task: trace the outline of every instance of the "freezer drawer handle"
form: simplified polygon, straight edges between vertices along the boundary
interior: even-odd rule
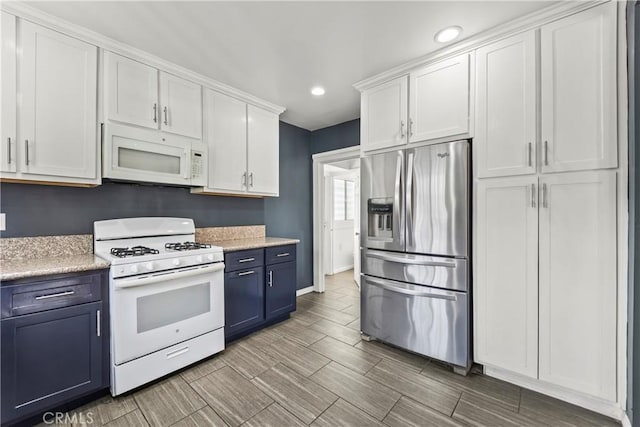
[[[429,292],[410,290],[412,289],[404,289],[384,282],[384,281],[371,278],[372,277],[366,277],[365,279],[367,283],[371,284],[390,291],[402,294],[432,298],[437,299],[441,299],[453,301],[457,301],[457,297],[455,295],[451,295],[439,294]]]
[[[451,268],[455,268],[456,264],[452,262],[442,261],[436,261],[406,258],[387,254],[375,251],[367,251],[365,256],[380,259],[386,261],[406,264],[431,266]]]

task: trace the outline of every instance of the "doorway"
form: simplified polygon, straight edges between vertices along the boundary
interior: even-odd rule
[[[360,222],[360,213],[359,146],[317,154],[313,156],[313,200],[314,204],[313,215],[314,245],[314,292],[324,292],[326,284],[345,286],[359,286],[360,270],[359,240]]]

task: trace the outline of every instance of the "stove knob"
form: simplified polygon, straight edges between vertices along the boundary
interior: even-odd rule
[[[138,272],[138,265],[132,265],[130,268],[131,272],[136,273]]]
[[[213,254],[209,254],[208,256],[207,254],[207,258],[209,261],[213,261],[214,260],[214,256]]]
[[[199,255],[199,256],[196,257],[196,262],[201,263],[203,262],[203,257]]]
[[[146,265],[147,270],[153,270],[154,266],[154,263],[152,262],[148,262]]]
[[[174,259],[173,261],[173,265],[178,266],[179,266],[181,262],[180,259]]]

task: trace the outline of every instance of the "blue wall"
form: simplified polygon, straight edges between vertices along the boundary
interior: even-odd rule
[[[197,227],[266,224],[268,235],[297,238],[301,241],[298,247],[298,288],[312,285],[313,280],[312,257],[313,251],[312,228],[312,154],[359,144],[359,119],[312,132],[281,122],[280,127],[280,197],[262,199],[193,195],[185,188],[109,182],[94,188],[81,188],[18,184],[2,184],[0,188],[0,210],[7,215],[7,230],[2,233],[2,237],[14,237],[93,233],[93,221],[114,218],[144,216],[172,216],[193,218]]]

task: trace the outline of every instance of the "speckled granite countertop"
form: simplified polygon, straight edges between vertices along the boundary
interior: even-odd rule
[[[221,240],[217,241],[213,240],[200,240],[199,243],[207,243],[216,246],[222,247],[225,252],[229,252],[242,250],[268,247],[295,244],[301,242],[297,239],[270,237],[254,237],[256,238],[251,238],[227,240]]]
[[[25,258],[5,260],[0,261],[0,280],[5,281],[55,274],[70,273],[110,268],[110,263],[92,254],[81,254],[79,255],[68,255],[59,257],[33,258]]]
[[[52,236],[13,238],[6,238],[0,239],[0,281],[6,281],[46,275],[79,272],[109,268],[109,262],[95,256],[92,252],[92,235],[70,235],[68,236]]]

